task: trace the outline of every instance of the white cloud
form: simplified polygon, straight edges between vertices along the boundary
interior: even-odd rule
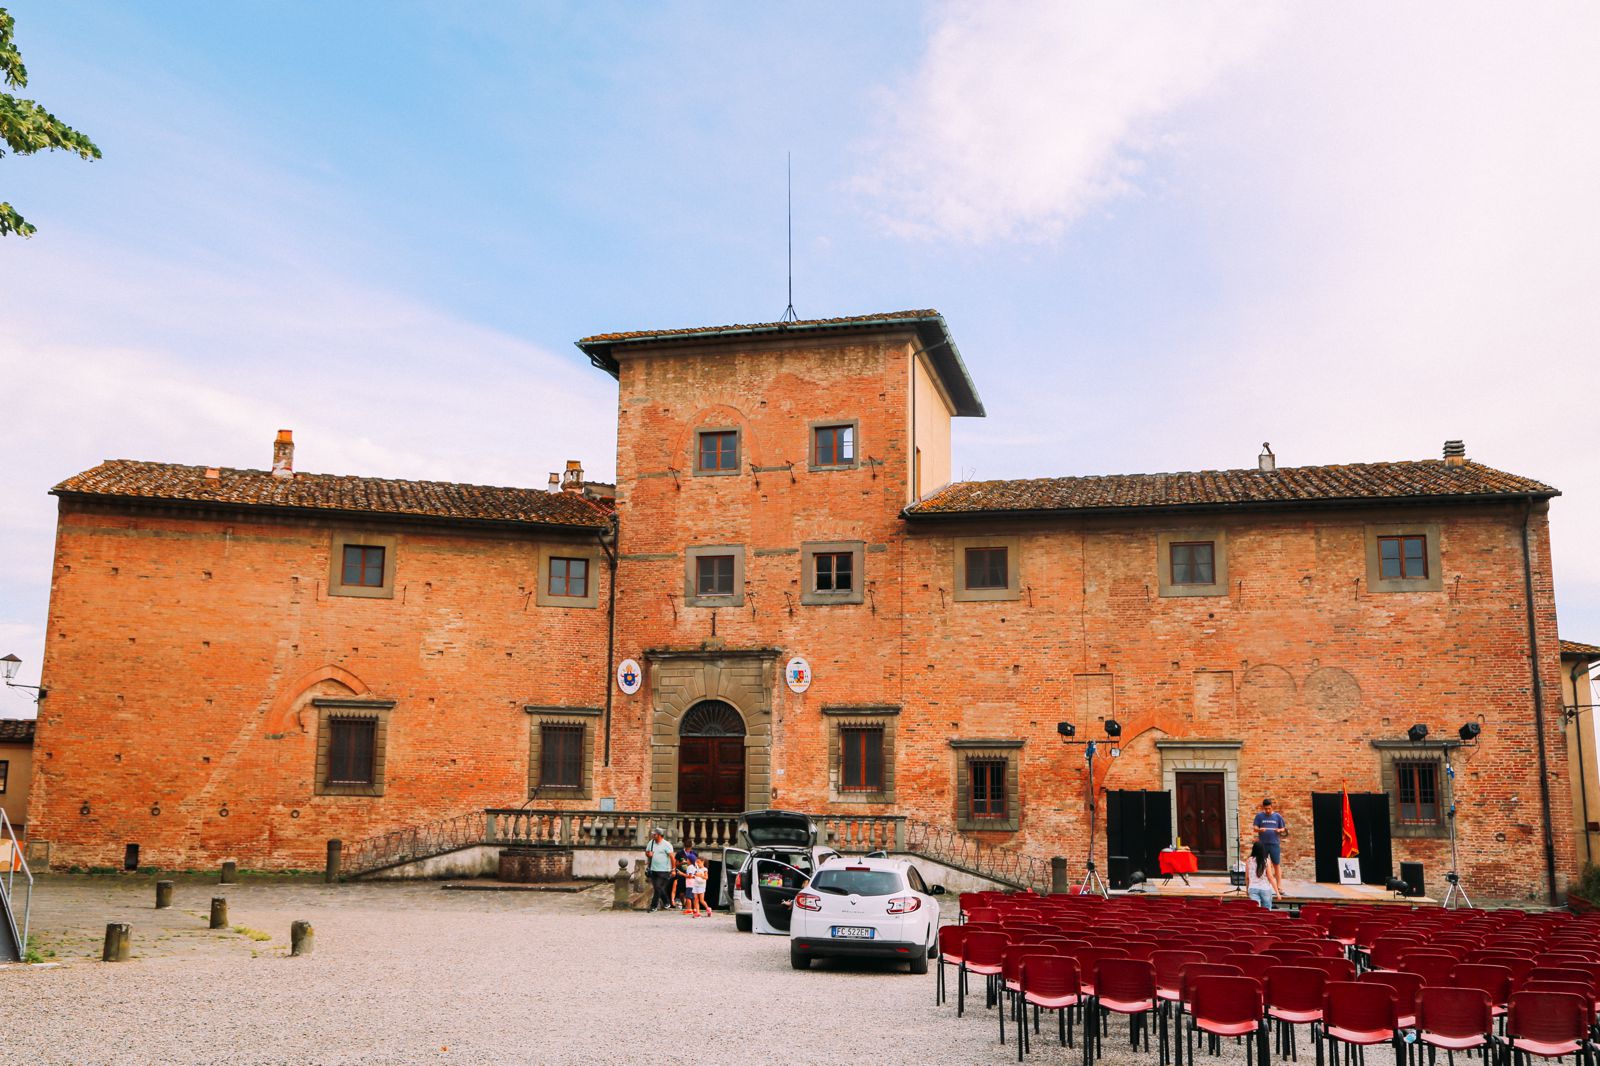
[[[1277,20],[1269,8],[1254,4],[1184,4],[1096,5],[1034,0],[1026,3],[949,4],[934,21],[926,54],[911,79],[888,98],[890,129],[875,148],[876,165],[856,183],[858,190],[877,200],[883,221],[903,233],[974,240],[1053,237],[1087,210],[1133,188],[1151,150],[1174,132],[1161,121],[1215,88],[1227,73],[1259,50]]]
[[[1182,190],[1174,254],[1192,258],[1214,300],[1174,331],[1181,348],[1149,355],[1150,370],[1184,385],[1139,396],[1137,431],[1129,421],[1129,396],[1101,393],[1078,360],[1038,368],[1070,379],[1031,382],[1024,424],[1062,426],[1054,453],[1117,470],[1248,464],[1264,438],[1287,464],[1436,456],[1445,437],[1465,437],[1472,458],[1552,482],[1566,492],[1551,511],[1563,630],[1587,640],[1600,630],[1600,556],[1585,547],[1600,537],[1600,495],[1591,472],[1600,448],[1593,417],[1594,347],[1600,325],[1600,73],[1591,49],[1600,36],[1600,10],[1590,5],[1383,5],[1292,8],[1278,21],[1249,10],[1187,7],[1157,15],[1081,6],[950,8],[938,17],[916,77],[892,96],[899,139],[883,145],[868,187],[900,227],[967,240],[1010,241],[1054,234],[1097,204],[1137,211],[1135,171],[1156,146],[1181,141],[1183,151],[1160,154],[1166,180]],[[1082,403],[1081,419],[1061,416],[1061,395]]]

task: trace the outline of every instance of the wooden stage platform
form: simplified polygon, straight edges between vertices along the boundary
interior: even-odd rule
[[[1299,905],[1305,903],[1351,903],[1375,905],[1422,906],[1438,906],[1440,901],[1427,896],[1398,897],[1381,886],[1367,885],[1345,885],[1302,881],[1285,877],[1283,883],[1284,893],[1274,899],[1275,908]],[[1189,885],[1176,875],[1169,882],[1158,876],[1130,890],[1113,890],[1112,895],[1140,895],[1164,897],[1195,897],[1199,896],[1248,898],[1243,889],[1230,889],[1228,875],[1224,874],[1189,874]]]

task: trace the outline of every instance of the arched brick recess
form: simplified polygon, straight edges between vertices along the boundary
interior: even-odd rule
[[[371,691],[367,684],[351,672],[336,665],[328,664],[309,671],[292,684],[282,687],[269,707],[264,721],[263,732],[269,736],[285,734],[292,725],[298,725],[303,733],[306,729],[305,721],[299,719],[298,713],[313,688],[325,682],[335,682],[349,690],[350,695],[357,697],[369,695]]]
[[[759,809],[771,806],[772,682],[778,651],[769,648],[750,651],[694,652],[646,652],[651,683],[652,716],[650,797],[652,810],[677,810],[678,799],[679,736],[682,717],[697,703],[711,698],[725,701],[738,711],[746,724],[746,809]]]
[[[1126,747],[1142,734],[1151,730],[1157,730],[1174,739],[1180,739],[1190,735],[1188,721],[1164,708],[1141,713],[1122,725],[1121,746]],[[1102,755],[1096,761],[1094,789],[1097,796],[1104,790],[1107,779],[1116,765],[1116,760],[1104,757],[1105,744],[1102,744]],[[1087,795],[1084,801],[1087,810]],[[1141,784],[1135,787],[1146,787]]]

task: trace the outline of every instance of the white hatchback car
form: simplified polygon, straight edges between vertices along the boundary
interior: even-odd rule
[[[914,974],[927,973],[930,955],[936,948],[940,911],[937,896],[944,893],[943,886],[928,886],[913,863],[899,858],[835,858],[820,865],[805,887],[794,897],[790,927],[791,964],[797,969],[807,969],[813,959],[831,957],[868,957],[904,959]]]

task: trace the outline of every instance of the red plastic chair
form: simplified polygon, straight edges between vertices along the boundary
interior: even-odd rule
[[[1252,978],[1241,976],[1201,975],[1195,977],[1189,990],[1190,1002],[1189,1022],[1179,1049],[1188,1048],[1189,1060],[1193,1064],[1193,1049],[1189,1039],[1195,1031],[1204,1032],[1215,1038],[1230,1036],[1246,1038],[1246,1063],[1266,1066],[1268,1052],[1266,1045],[1264,1019],[1264,998],[1261,985]]]
[[[1397,1024],[1400,1029],[1410,1029],[1415,1027],[1415,1019],[1417,998],[1423,986],[1423,980],[1418,974],[1396,971],[1369,971],[1358,978],[1358,982],[1385,985],[1393,990],[1397,1016]]]
[[[1144,1023],[1156,1010],[1158,1002],[1155,968],[1150,961],[1125,957],[1103,959],[1097,962],[1091,1016],[1085,1024],[1086,1040],[1085,1054],[1087,1059],[1092,1059],[1099,1046],[1099,1038],[1106,1011],[1129,1016],[1130,1045],[1138,1051],[1140,1034],[1144,1034],[1144,1050],[1148,1051],[1148,1030]],[[1163,1042],[1161,1049],[1161,1061],[1165,1062],[1166,1050]]]
[[[1358,931],[1364,919],[1364,915],[1354,908],[1335,909],[1329,916],[1328,925],[1328,937],[1348,949],[1355,945]]]
[[[1036,1012],[1041,1009],[1057,1011],[1062,1046],[1071,1046],[1072,1039],[1070,1010],[1082,1001],[1080,972],[1076,963],[1072,958],[1061,956],[1030,956],[1023,963],[1020,974],[1020,990],[1022,1011],[1032,1004]],[[1027,1024],[1019,1024],[1018,1055],[1020,1062],[1029,1041]]]
[[[1444,987],[1424,987],[1419,995],[1416,1021],[1419,1039],[1426,1045],[1448,1051],[1486,1048],[1495,1043],[1493,1005],[1488,994],[1478,988]]]
[[[1592,1015],[1591,1006],[1579,995],[1565,992],[1532,990],[1515,992],[1511,997],[1505,1030],[1508,1043],[1514,1050],[1542,1057],[1556,1057],[1579,1053],[1585,1050],[1585,1039]]]
[[[1418,942],[1408,937],[1384,936],[1375,940],[1366,953],[1370,967],[1377,970],[1396,970],[1400,968],[1402,955],[1409,949],[1418,946]]]
[[[963,957],[964,943],[969,933],[968,927],[957,925],[946,925],[939,928],[937,941],[938,965],[936,976],[936,1006],[943,1003],[945,996],[945,966],[949,964],[959,967]]]
[[[1323,1034],[1329,1045],[1329,1061],[1333,1061],[1340,1043],[1363,1047],[1387,1043],[1394,1045],[1397,1066],[1403,1066],[1403,1051],[1398,1039],[1398,1020],[1393,989],[1379,983],[1331,982],[1325,988]]]
[[[1468,956],[1466,962],[1476,964],[1489,964],[1505,968],[1511,973],[1514,982],[1521,980],[1534,969],[1534,960],[1528,957],[1492,952],[1474,952]]]
[[[1065,957],[1056,952],[1044,950],[1032,945],[1014,945],[1005,952],[997,991],[1003,1000],[996,1012],[998,1016],[1000,1043],[1005,1044],[1005,1021],[1007,1013],[1011,1013],[1018,1021],[1019,1028],[1024,1027],[1024,1011],[1020,1000],[1022,967],[1030,961],[1042,957]]]
[[[1225,957],[1221,960],[1222,964],[1237,966],[1245,976],[1251,977],[1259,981],[1264,981],[1267,970],[1274,966],[1284,965],[1281,961],[1272,957],[1256,954],[1236,953]]]
[[[1119,947],[1097,947],[1086,949],[1078,949],[1068,953],[1078,964],[1080,976],[1080,992],[1087,997],[1093,997],[1096,993],[1094,982],[1100,960],[1115,958],[1126,958],[1126,953]]]
[[[1277,1053],[1298,1059],[1294,1027],[1298,1025],[1314,1025],[1322,1021],[1325,990],[1329,977],[1322,969],[1296,966],[1274,965],[1266,970],[1264,995],[1267,1017],[1276,1023]]]
[[[1514,984],[1514,973],[1506,966],[1478,963],[1461,963],[1450,972],[1449,984],[1454,987],[1478,989],[1490,997],[1492,1011],[1496,1017],[1505,1013]]]
[[[1296,961],[1294,965],[1301,968],[1314,968],[1323,971],[1327,976],[1328,981],[1354,981],[1356,977],[1356,968],[1354,963],[1347,958],[1338,959],[1315,957]]]
[[[1347,958],[1346,947],[1336,940],[1326,939],[1308,939],[1301,942],[1303,945],[1311,949],[1316,956],[1326,958]]]
[[[1399,966],[1401,972],[1415,973],[1421,976],[1425,985],[1434,986],[1442,986],[1450,984],[1450,976],[1460,961],[1450,955],[1421,953],[1406,953]]]
[[[967,974],[974,973],[986,977],[986,1006],[994,1003],[994,981],[1002,971],[1005,953],[1012,943],[1006,934],[1001,932],[980,931],[969,933],[966,938],[958,971],[958,1017],[963,1016]]]
[[[1231,943],[1211,943],[1199,945],[1194,949],[1204,954],[1209,962],[1220,962],[1225,957],[1236,953],[1236,946]]]
[[[1259,953],[1285,964],[1292,964],[1294,960],[1316,956],[1318,952],[1308,945],[1296,944],[1276,944]]]

